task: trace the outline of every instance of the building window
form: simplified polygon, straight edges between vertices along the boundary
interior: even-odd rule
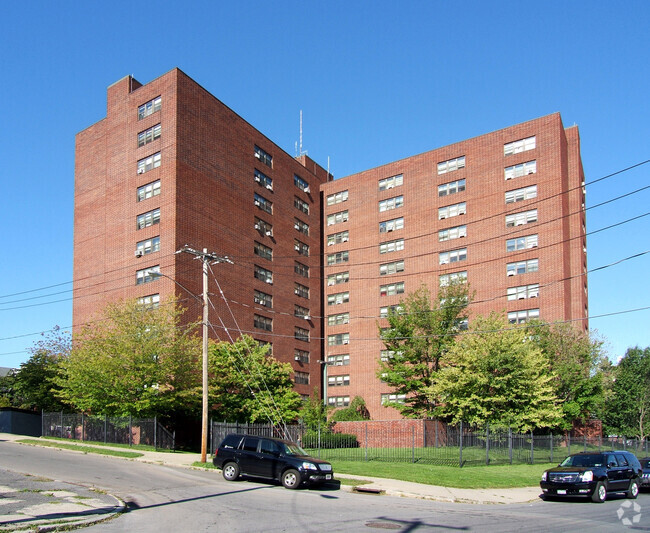
[[[305,235],[309,236],[309,225],[306,223],[302,221],[297,218],[294,218],[294,229]]]
[[[529,321],[534,319],[538,319],[540,314],[538,309],[530,309],[528,310],[523,310],[511,312],[508,313],[508,321],[512,324],[518,324],[525,323]]]
[[[160,294],[153,294],[147,296],[141,297],[137,299],[137,304],[147,309],[156,309],[159,307],[160,299]]]
[[[138,134],[138,147],[144,146],[144,145],[149,143],[157,139],[161,136],[161,126],[162,125],[158,124]]]
[[[254,248],[254,253],[259,256],[270,261],[272,260],[272,253],[273,253],[272,249],[262,244],[255,241]]]
[[[532,136],[527,138],[504,144],[504,156],[512,155],[518,153],[530,150],[536,148],[536,137]]]
[[[527,162],[504,168],[504,174],[505,180],[508,180],[536,173],[536,160]]]
[[[379,189],[380,191],[392,189],[392,188],[403,185],[403,175],[401,174],[379,180]]]
[[[309,256],[309,247],[307,244],[300,241],[296,239],[294,239],[294,250],[299,254],[305,256]]]
[[[461,156],[456,158],[441,162],[438,163],[437,168],[438,175],[439,175],[454,171],[465,167],[465,156]]]
[[[438,186],[438,196],[442,197],[460,192],[465,191],[466,186],[465,186],[467,180],[463,179],[443,184]]]
[[[267,352],[268,355],[273,355],[273,344],[270,342],[265,340],[255,339],[254,339],[258,344],[262,348],[266,347],[268,351]]]
[[[327,204],[328,206],[336,204],[341,203],[348,200],[348,190],[344,190],[346,191],[342,191],[335,193],[331,194],[327,196]]]
[[[327,286],[332,286],[337,284],[346,283],[349,281],[349,272],[345,271],[347,272],[342,272],[328,275],[327,282]]]
[[[152,100],[138,107],[138,120],[142,119],[160,110],[161,108],[161,97],[159,96]]]
[[[439,283],[440,287],[445,287],[451,284],[460,283],[467,283],[467,271],[461,271],[440,275],[439,278]]]
[[[140,187],[137,190],[137,201],[139,202],[152,197],[160,194],[160,186],[161,188],[160,179],[153,182]]]
[[[516,262],[507,264],[507,276],[511,276],[534,272],[538,272],[538,259],[531,259],[529,260]]]
[[[262,196],[255,193],[254,196],[254,205],[263,211],[268,212],[266,213],[272,214],[273,210],[272,206],[272,202]]]
[[[309,309],[306,308],[296,304],[294,304],[294,316],[298,318],[309,320],[310,318],[310,314]]]
[[[385,233],[390,232],[404,228],[404,218],[399,218],[395,219],[389,220],[379,223],[379,233]]]
[[[345,407],[349,406],[350,402],[350,396],[328,396],[327,400],[329,407]]]
[[[137,216],[137,230],[154,225],[159,224],[160,220],[160,207],[151,211],[141,214]]]
[[[349,354],[340,354],[338,355],[331,355],[327,357],[327,364],[331,366],[346,366],[350,364],[350,358]]]
[[[539,284],[531,284],[522,286],[507,288],[507,299],[510,301],[522,299],[537,298],[539,294]]]
[[[398,351],[383,349],[385,350],[381,350],[380,355],[380,360],[384,362],[388,361],[398,355],[402,355],[402,351]]]
[[[302,363],[309,363],[310,357],[310,352],[303,350],[298,349],[294,349],[294,360],[298,361]]]
[[[137,166],[137,173],[142,174],[160,166],[161,164],[161,153],[159,152],[138,161]]]
[[[467,251],[466,247],[461,249],[444,252],[439,253],[439,264],[441,265],[467,260]]]
[[[308,287],[298,283],[294,283],[294,294],[297,296],[304,298],[309,299],[309,289]]]
[[[462,225],[438,231],[439,242],[460,238],[463,238],[467,236],[466,226]]]
[[[273,278],[272,272],[259,266],[255,265],[254,270],[254,277],[269,284],[272,284]]]
[[[338,376],[328,376],[328,387],[347,386],[350,384],[350,375],[340,375]]]
[[[269,236],[269,237],[273,236],[273,229],[272,225],[265,221],[256,217],[255,216],[255,221],[254,228],[262,235]]]
[[[346,210],[340,212],[334,213],[327,216],[327,225],[329,226],[340,223],[347,222],[348,220],[348,211]]]
[[[254,302],[259,305],[266,306],[264,307],[272,308],[273,304],[272,303],[273,300],[272,295],[261,292],[262,291],[254,290]]]
[[[136,245],[136,256],[140,256],[149,254],[160,250],[160,238],[161,237],[157,236],[150,239],[138,242]]]
[[[328,346],[345,345],[349,344],[350,338],[348,333],[339,333],[341,334],[328,335]]]
[[[382,212],[402,207],[404,203],[403,196],[395,197],[380,201],[379,204],[379,212]]]
[[[404,239],[399,239],[397,240],[380,243],[379,248],[380,254],[390,253],[392,252],[404,250]]]
[[[309,330],[302,328],[298,327],[294,327],[294,338],[301,341],[309,342]]]
[[[404,404],[406,399],[406,394],[386,393],[382,393],[381,396],[381,404],[386,405],[392,403]]]
[[[262,149],[256,145],[254,150],[254,154],[256,158],[266,165],[270,167],[272,167],[272,156]]]
[[[509,215],[506,215],[505,219],[506,227],[513,227],[523,225],[530,223],[537,222],[537,209],[528,211]]]
[[[309,205],[304,201],[297,197],[294,197],[294,206],[302,212],[306,214],[309,214]]]
[[[254,180],[262,186],[271,191],[273,190],[273,180],[267,176],[263,173],[256,169],[254,171]]]
[[[160,266],[156,265],[148,268],[136,271],[136,285],[147,283],[157,280],[160,276]]]
[[[404,260],[400,260],[394,262],[382,264],[380,265],[379,270],[381,276],[393,274],[405,271],[404,270]]]
[[[311,192],[310,191],[309,184],[303,179],[297,175],[294,174],[294,185],[301,190],[307,193]]]
[[[402,314],[403,312],[403,306],[399,304],[389,306],[381,307],[380,310],[380,318],[387,318],[391,313],[394,314]]]
[[[466,202],[456,204],[452,205],[438,208],[438,219],[440,220],[452,217],[461,215],[466,214]]]
[[[527,187],[505,192],[505,203],[508,204],[535,198],[537,197],[537,185]]]
[[[328,326],[348,324],[350,316],[349,313],[338,313],[340,314],[328,315]]]
[[[327,246],[331,246],[337,244],[348,242],[349,238],[349,233],[346,229],[346,231],[328,235],[327,240]]]
[[[506,251],[509,252],[526,249],[535,248],[538,246],[538,235],[531,235],[527,236],[511,239],[506,241]]]
[[[294,382],[297,384],[301,384],[308,385],[309,383],[309,373],[298,371],[296,371],[294,375]]]
[[[398,283],[389,284],[380,286],[380,296],[390,296],[404,293],[404,286],[405,286],[404,282],[396,282]]]
[[[272,319],[270,318],[255,314],[254,317],[254,327],[268,331],[272,331]]]
[[[327,300],[328,306],[341,304],[349,302],[349,292],[342,292],[328,295]]]
[[[294,272],[300,276],[303,277],[308,278],[309,276],[309,267],[299,262],[295,261],[294,264]]]
[[[327,265],[332,265],[344,263],[347,263],[349,259],[349,251],[343,251],[335,253],[328,254],[327,259]]]

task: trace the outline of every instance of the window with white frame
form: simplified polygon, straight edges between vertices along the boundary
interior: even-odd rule
[[[537,209],[529,210],[529,211],[506,215],[505,218],[506,227],[512,227],[524,225],[530,223],[537,222]]]
[[[268,153],[256,145],[254,149],[254,154],[256,158],[266,165],[270,167],[272,167],[272,156]]]
[[[256,193],[254,195],[254,205],[261,210],[266,212],[272,215],[273,209],[273,205],[271,201]]]
[[[161,95],[155,98],[138,107],[138,121],[160,110],[161,108]]]
[[[329,306],[334,305],[338,305],[349,302],[349,292],[340,292],[342,293],[329,294],[327,297],[327,301]]]
[[[307,320],[311,318],[310,315],[309,309],[307,309],[307,308],[294,303],[294,316],[300,318],[305,319]]]
[[[295,327],[294,330],[294,338],[301,341],[309,342],[309,330],[305,329],[306,328]]]
[[[309,256],[309,245],[297,239],[294,239],[294,250],[299,254],[305,256]]]
[[[350,402],[350,396],[328,396],[327,400],[329,407],[345,407],[349,406]]]
[[[466,180],[463,179],[439,185],[438,188],[438,196],[442,197],[464,191],[466,187]]]
[[[382,212],[402,207],[404,203],[403,196],[398,196],[379,201],[379,212]]]
[[[439,240],[440,242],[459,238],[463,238],[467,236],[467,232],[466,225],[463,225],[441,230],[438,233]]]
[[[338,204],[348,200],[348,190],[344,190],[339,192],[333,193],[327,196],[327,206]]]
[[[153,182],[137,188],[137,201],[139,202],[152,197],[160,194],[161,186],[160,179]]]
[[[161,152],[149,156],[138,161],[137,166],[137,173],[142,174],[160,166],[161,164]]]
[[[341,325],[348,324],[350,319],[350,313],[339,313],[338,314],[328,315],[328,326]]]
[[[349,271],[344,271],[346,272],[341,272],[333,274],[328,275],[327,282],[327,286],[332,286],[337,284],[346,283],[349,281]]]
[[[272,320],[271,318],[255,314],[254,317],[254,327],[268,331],[272,331]]]
[[[256,241],[255,240],[254,247],[254,254],[258,256],[268,260],[272,260],[273,253],[272,249]]]
[[[294,382],[297,384],[309,385],[309,373],[299,371],[295,371],[294,376]]]
[[[160,294],[146,295],[148,296],[139,297],[137,300],[138,305],[146,309],[158,309],[160,302]]]
[[[380,310],[380,318],[387,318],[391,313],[394,314],[399,314],[403,313],[403,306],[399,304],[389,306],[381,307]]]
[[[338,334],[328,335],[328,346],[332,346],[349,344],[350,340],[350,336],[349,333],[340,333]]]
[[[347,242],[349,241],[349,233],[346,229],[346,231],[340,232],[333,234],[328,235],[327,240],[327,246],[330,246]]]
[[[349,261],[349,251],[342,251],[334,253],[327,255],[327,265],[333,265],[337,264],[346,263]]]
[[[347,222],[348,220],[348,210],[343,211],[327,215],[327,225],[329,226],[340,223]]]
[[[461,156],[456,158],[441,162],[438,163],[437,168],[438,175],[439,175],[454,171],[465,167],[465,156]]]
[[[160,236],[156,236],[156,237],[138,242],[136,245],[136,255],[140,256],[145,255],[156,252],[160,251]]]
[[[529,273],[537,272],[539,267],[538,265],[539,261],[538,259],[530,259],[530,260],[515,262],[507,264],[507,276],[511,276]]]
[[[295,282],[294,285],[294,294],[297,296],[304,298],[309,299],[309,287],[303,285],[299,283]]]
[[[255,221],[254,228],[261,234],[269,237],[273,236],[273,228],[271,224],[255,216]]]
[[[302,363],[309,363],[310,357],[310,352],[305,350],[295,349],[294,350],[294,360],[298,361]]]
[[[379,180],[379,190],[381,191],[391,189],[395,187],[403,185],[403,174],[396,175],[386,178]]]
[[[154,266],[139,270],[136,271],[136,285],[152,282],[160,278],[160,265]]]
[[[403,272],[404,270],[404,260],[395,261],[395,262],[380,264],[379,268],[380,276],[388,275]]]
[[[254,171],[254,179],[259,185],[264,187],[268,190],[273,190],[273,180],[267,176],[263,173],[256,169]]]
[[[390,253],[392,252],[404,250],[404,239],[397,239],[397,240],[380,243],[379,250],[380,254]]]
[[[379,233],[385,233],[390,232],[404,228],[404,218],[397,218],[395,219],[388,220],[379,223]]]
[[[154,225],[159,224],[160,220],[160,207],[151,211],[138,215],[136,222],[138,230],[147,227]]]
[[[309,184],[304,179],[299,176],[295,174],[294,175],[294,185],[299,189],[307,193],[311,192],[310,191]]]
[[[309,207],[308,203],[297,197],[294,197],[294,207],[298,209],[302,212],[306,214],[309,214]]]
[[[504,156],[506,156],[530,150],[534,149],[536,146],[536,136],[526,138],[504,144]]]
[[[161,136],[161,124],[158,124],[146,130],[139,133],[137,138],[138,140],[138,147],[141,147],[157,139]]]
[[[537,298],[539,294],[539,284],[532,284],[520,286],[507,288],[507,299],[510,301],[522,299]]]
[[[294,229],[305,235],[309,236],[309,225],[306,223],[297,218],[294,218]]]
[[[536,173],[536,160],[527,162],[504,168],[504,174],[505,180],[508,180]]]
[[[538,247],[538,235],[528,235],[530,236],[525,236],[507,240],[506,243],[506,251],[509,252],[527,249],[534,248]]]
[[[525,323],[529,321],[534,319],[538,319],[540,315],[539,309],[529,309],[527,310],[522,310],[518,311],[508,312],[508,321],[512,324],[518,324]]]
[[[537,185],[530,186],[510,191],[505,192],[505,204],[514,203],[538,197],[537,196]]]
[[[462,283],[467,283],[467,271],[461,271],[440,275],[439,278],[439,283],[440,287],[445,287],[451,284]]]
[[[295,260],[294,265],[294,272],[300,276],[303,277],[308,278],[309,276],[309,266],[303,264]]]
[[[393,403],[404,404],[406,400],[406,394],[388,393],[381,393],[381,405],[387,405]]]
[[[272,308],[273,304],[273,299],[272,295],[256,290],[254,292],[254,302],[259,305],[261,305],[265,307]]]
[[[461,215],[466,214],[466,202],[455,204],[443,207],[438,208],[438,219],[440,220],[452,217]]]
[[[338,375],[336,376],[328,376],[328,387],[346,386],[350,384],[350,375]]]
[[[331,355],[327,356],[327,364],[331,366],[346,366],[350,364],[350,354],[339,354],[337,355]]]
[[[404,288],[405,286],[404,282],[399,282],[380,286],[380,296],[390,296],[399,294],[403,294],[405,289]]]
[[[449,251],[439,253],[439,264],[442,265],[456,262],[463,261],[467,259],[467,249],[465,248]]]
[[[254,270],[254,277],[260,280],[269,284],[272,284],[273,280],[273,275],[271,271],[255,265]]]

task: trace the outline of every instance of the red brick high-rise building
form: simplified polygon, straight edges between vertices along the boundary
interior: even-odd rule
[[[336,180],[306,156],[289,155],[182,72],[176,68],[144,86],[128,75],[108,88],[107,117],[78,134],[75,146],[74,327],[91,322],[107,301],[136,297],[152,305],[174,294],[188,307],[190,318],[200,318],[201,306],[190,294],[201,294],[201,265],[187,253],[174,253],[185,245],[230,257],[234,263],[212,266],[227,303],[210,275],[211,322],[224,340],[222,325],[233,332],[238,328],[262,342],[272,343],[273,356],[293,366],[296,390],[306,396],[319,386],[330,406],[346,406],[354,396],[363,396],[373,418],[399,418],[398,411],[381,406],[392,392],[375,375],[383,347],[376,328],[389,308],[425,283],[434,296],[442,282],[466,278],[475,294],[470,316],[503,310],[513,323],[537,317],[547,321],[570,321],[587,328],[586,248],[583,176],[577,127],[564,128],[557,113]]]

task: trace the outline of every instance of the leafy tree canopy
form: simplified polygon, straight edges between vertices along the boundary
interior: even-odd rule
[[[329,428],[328,419],[328,414],[332,409],[324,403],[320,398],[320,397],[318,388],[315,388],[312,396],[305,402],[300,410],[299,415],[306,428],[310,430],[317,430],[320,428]]]
[[[335,422],[340,421],[353,421],[370,420],[370,414],[363,398],[359,396],[354,397],[349,406],[335,411],[330,419]]]

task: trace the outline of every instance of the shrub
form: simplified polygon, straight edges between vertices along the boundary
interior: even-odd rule
[[[347,448],[357,448],[360,446],[356,436],[352,434],[336,433],[329,431],[323,431],[320,435],[320,448],[324,449]],[[302,436],[302,446],[305,448],[319,448],[319,436],[317,431],[309,430]]]

